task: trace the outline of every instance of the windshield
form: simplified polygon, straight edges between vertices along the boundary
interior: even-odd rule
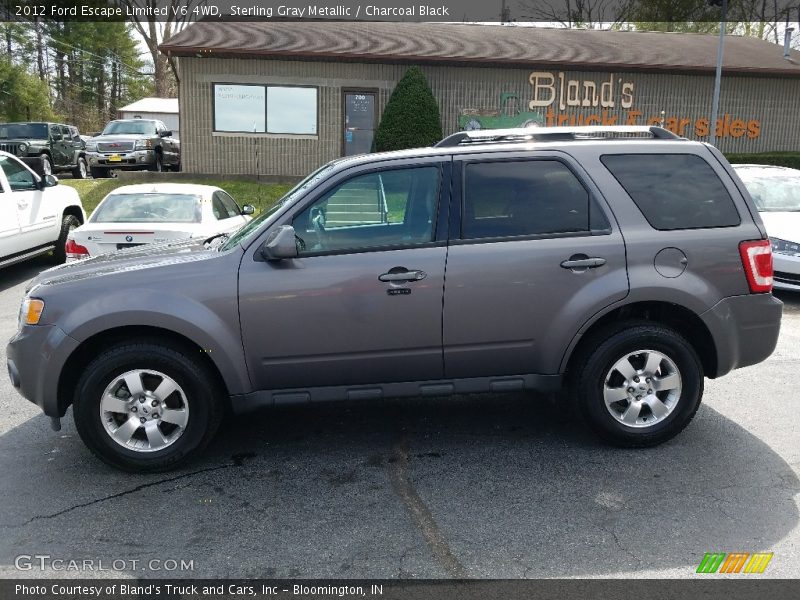
[[[738,172],[754,201],[757,208],[760,212],[800,212],[800,176],[791,175],[760,173],[751,175],[745,172]]]
[[[161,222],[180,223],[199,223],[201,219],[201,199],[198,195],[183,194],[144,193],[140,194],[111,194],[101,203],[89,219],[90,222],[101,223],[157,223]]]
[[[42,123],[22,124],[0,124],[0,139],[13,139],[17,138],[28,139],[48,139],[48,133],[47,124]]]
[[[241,228],[233,235],[228,240],[220,249],[224,251],[229,249],[250,237],[255,232],[260,228],[261,224],[266,221],[282,207],[316,183],[336,164],[332,162],[325,165],[313,172],[278,200],[276,204],[253,219]]]
[[[133,134],[138,135],[155,135],[156,132],[155,123],[151,121],[139,120],[131,121],[113,121],[109,123],[103,131],[101,135]]]

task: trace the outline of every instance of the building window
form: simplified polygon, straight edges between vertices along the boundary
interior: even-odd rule
[[[243,132],[266,133],[266,90],[264,86],[256,85],[244,85],[214,84],[214,130],[226,132]]]
[[[317,88],[311,87],[222,84],[213,84],[214,96],[214,131],[221,132],[248,133],[261,133],[295,135],[317,135]]]
[[[267,133],[300,134],[317,135],[317,89],[309,87],[290,87],[268,86],[267,91]]]

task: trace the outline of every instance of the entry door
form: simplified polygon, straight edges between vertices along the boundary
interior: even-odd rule
[[[572,167],[556,157],[543,160],[512,157],[506,160],[464,160],[456,184],[463,192],[461,232],[453,232],[448,254],[443,326],[445,373],[447,378],[495,375],[556,374],[566,346],[587,318],[627,294],[628,288],[624,242]]]
[[[240,268],[240,312],[242,335],[252,382],[259,389],[307,388],[440,379],[443,374],[441,349],[442,303],[447,242],[434,239],[442,167],[436,162],[371,171],[346,178],[281,222],[293,225],[301,248],[299,258],[268,263],[245,255]]]
[[[344,112],[343,155],[347,156],[365,153],[370,153],[376,125],[376,93],[372,91],[343,91]]]

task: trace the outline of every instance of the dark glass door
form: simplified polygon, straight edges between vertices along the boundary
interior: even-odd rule
[[[343,154],[347,156],[370,152],[373,140],[376,118],[376,92],[346,91],[344,95],[344,111]]]

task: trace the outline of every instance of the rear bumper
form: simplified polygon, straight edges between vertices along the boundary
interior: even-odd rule
[[[62,417],[65,411],[58,405],[58,382],[66,360],[80,343],[55,326],[40,325],[23,327],[9,342],[6,349],[8,371],[12,384],[25,398],[41,407],[45,414],[51,417]]]
[[[756,364],[766,359],[775,349],[779,334],[783,303],[771,294],[751,294],[725,298],[700,316],[710,331],[716,348],[717,360],[717,369],[714,377],[722,376],[734,369]]]

